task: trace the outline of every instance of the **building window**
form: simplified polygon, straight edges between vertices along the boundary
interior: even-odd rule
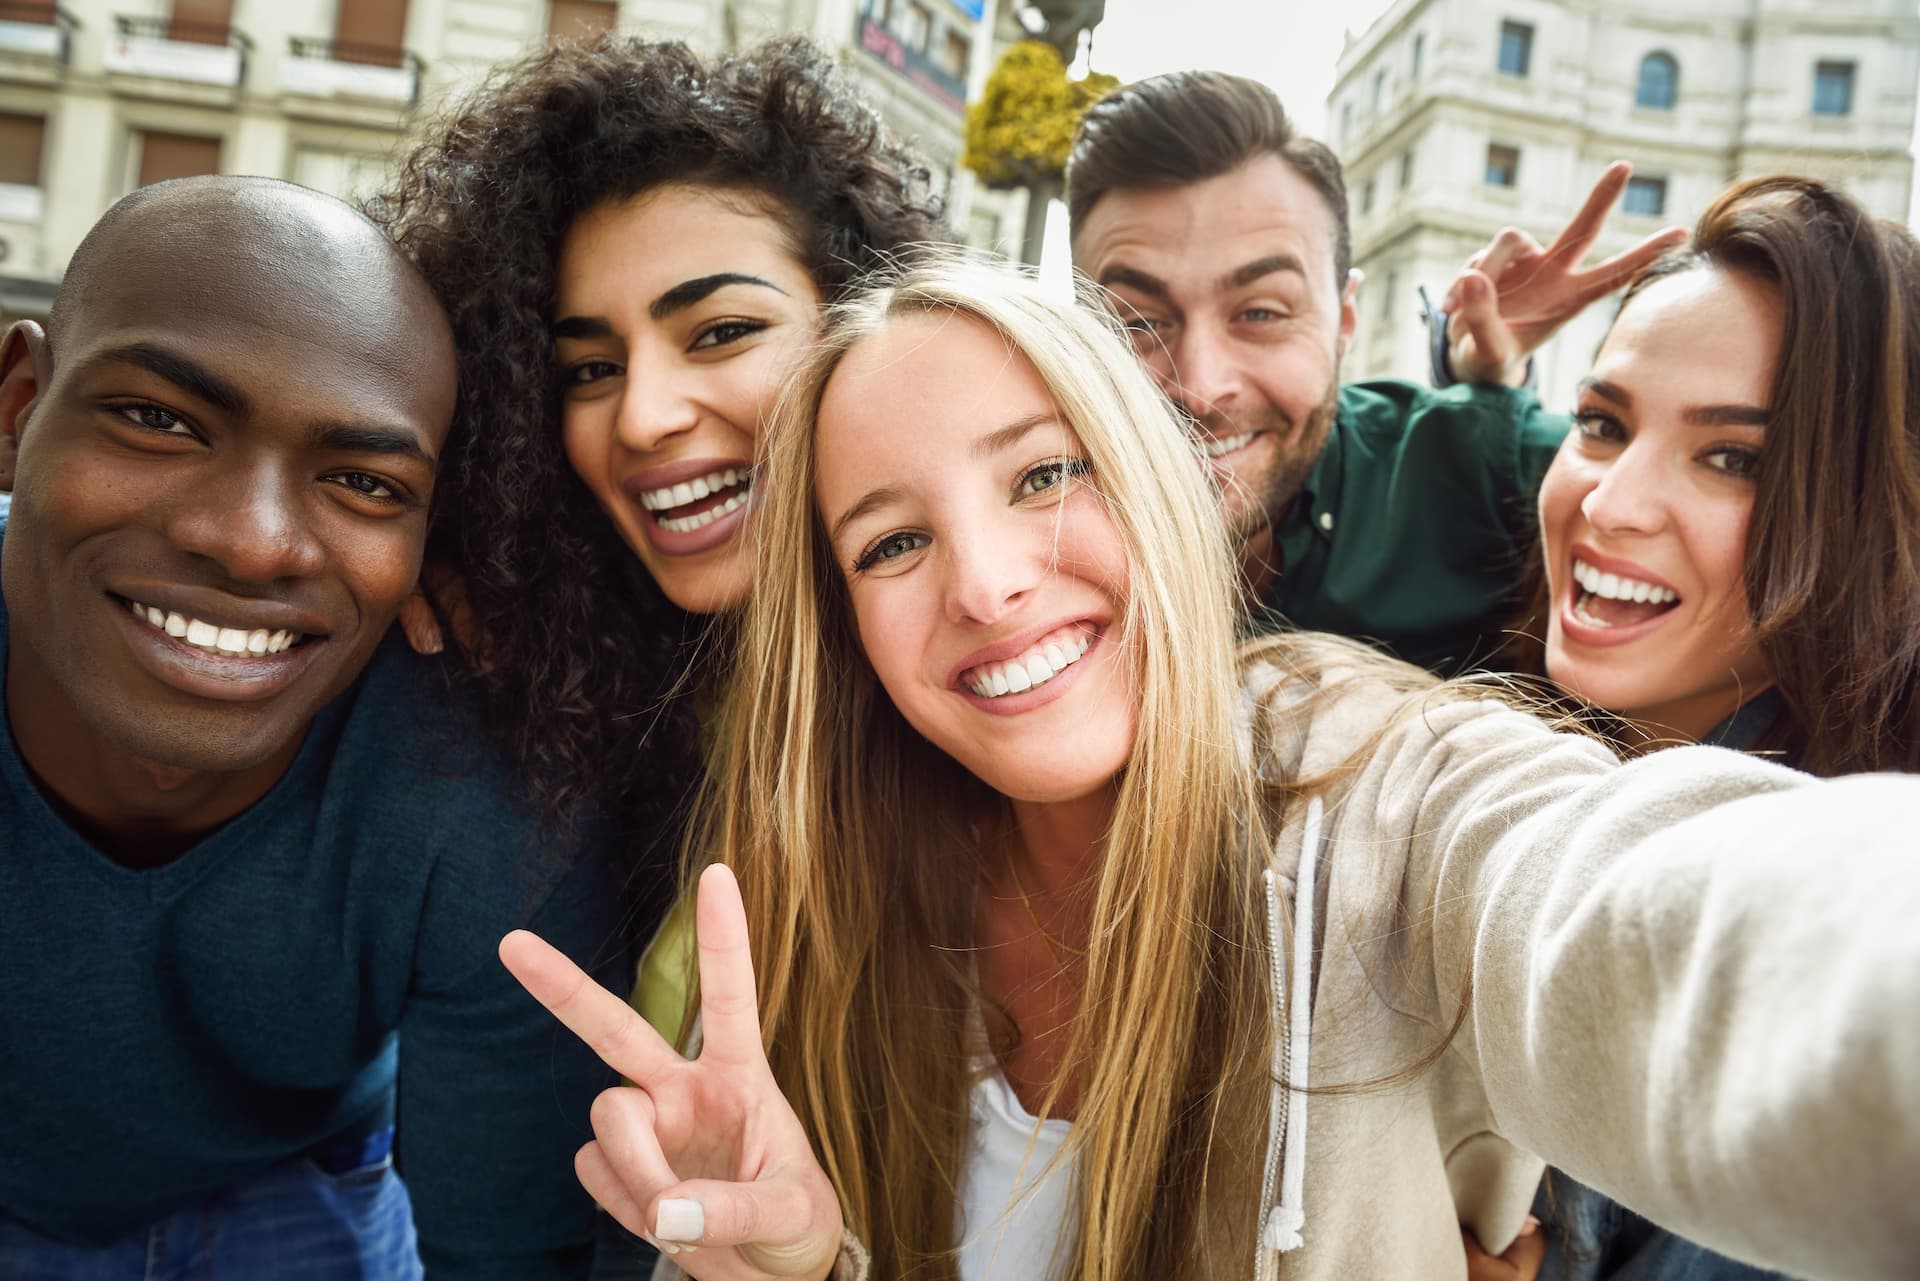
[[[1534,31],[1532,25],[1511,21],[1503,21],[1500,30],[1498,69],[1500,73],[1520,77],[1529,76],[1531,47]]]
[[[1387,71],[1383,68],[1376,72],[1372,80],[1371,93],[1371,113],[1376,116],[1380,113],[1384,100],[1387,77]]]
[[[950,28],[945,31],[939,44],[939,54],[936,60],[941,69],[956,80],[964,83],[967,79],[971,54],[971,42],[965,35],[956,30]]]
[[[40,188],[45,124],[43,117],[6,113],[0,113],[0,186]]]
[[[1677,98],[1678,68],[1675,58],[1663,52],[1654,52],[1645,56],[1640,64],[1635,101],[1638,107],[1657,110],[1673,110]]]
[[[1516,186],[1520,153],[1517,147],[1493,143],[1488,145],[1484,181],[1486,185],[1510,188]]]
[[[336,14],[333,57],[337,61],[396,67],[403,63],[403,46],[408,6],[406,0],[340,0]]]
[[[929,9],[915,0],[907,0],[906,4],[897,3],[893,6],[892,19],[892,31],[906,46],[916,52],[925,53],[931,31],[932,19]]]
[[[1379,315],[1384,319],[1390,316],[1398,301],[1399,277],[1397,270],[1390,270],[1387,274]]]
[[[613,0],[550,0],[548,18],[548,42],[573,39],[583,40],[614,31],[618,20],[618,4]]]
[[[1424,43],[1424,33],[1416,33],[1412,40],[1411,51],[1410,78],[1417,81],[1421,74],[1423,61]]]
[[[178,41],[223,45],[228,42],[232,15],[232,0],[172,0],[167,38]]]
[[[1664,217],[1667,192],[1667,180],[1662,177],[1650,177],[1635,175],[1629,181],[1623,197],[1622,208],[1625,213],[1653,217]]]
[[[138,161],[135,186],[143,186],[170,179],[217,174],[220,170],[221,138],[153,131],[137,131]]]
[[[1412,184],[1415,168],[1415,150],[1410,148],[1401,155],[1398,184],[1400,190],[1405,190]]]
[[[1342,105],[1340,116],[1340,141],[1342,146],[1346,145],[1352,138],[1352,103],[1346,103]]]
[[[1371,213],[1374,201],[1375,191],[1375,179],[1370,176],[1362,187],[1361,202],[1361,211],[1363,215]]]
[[[1843,116],[1851,114],[1856,66],[1852,61],[1823,61],[1816,64],[1812,110],[1813,114]]]

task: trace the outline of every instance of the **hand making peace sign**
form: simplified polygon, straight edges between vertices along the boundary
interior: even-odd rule
[[[737,884],[728,868],[714,865],[700,878],[696,913],[701,999],[702,1046],[698,1058],[687,1061],[631,1008],[530,932],[514,931],[500,945],[501,960],[528,991],[633,1085],[602,1092],[592,1108],[594,1138],[576,1156],[576,1172],[586,1190],[627,1229],[651,1238],[699,1281],[761,1281],[766,1278],[827,1277],[841,1248],[842,1218],[838,1201],[795,1114],[773,1079],[764,1053],[745,916]]]
[[[1524,375],[1525,359],[1585,307],[1621,286],[1650,261],[1687,240],[1685,228],[1671,227],[1584,271],[1579,265],[1599,236],[1607,216],[1629,181],[1632,165],[1617,161],[1605,171],[1580,209],[1550,247],[1543,248],[1531,235],[1510,226],[1467,262],[1450,287],[1441,308],[1449,312],[1449,362],[1457,380],[1518,383]]]

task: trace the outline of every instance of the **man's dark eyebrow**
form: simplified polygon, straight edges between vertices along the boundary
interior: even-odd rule
[[[1170,292],[1165,282],[1143,271],[1123,265],[1115,265],[1103,271],[1097,282],[1101,287],[1125,286],[1169,305],[1172,301]]]
[[[414,432],[401,428],[347,424],[320,424],[312,433],[313,448],[336,452],[382,455],[411,459],[431,469],[437,466],[437,459],[424,446]]]
[[[723,286],[741,284],[764,288],[786,296],[786,291],[764,279],[744,273],[722,272],[685,281],[667,290],[649,305],[649,316],[656,321],[664,320],[675,313],[700,301]]]
[[[1578,383],[1576,390],[1581,393],[1590,392],[1625,408],[1630,408],[1633,403],[1632,397],[1625,389],[1601,379],[1587,376]]]
[[[1223,278],[1223,285],[1228,288],[1242,288],[1266,276],[1278,272],[1289,272],[1305,277],[1307,273],[1301,259],[1290,253],[1279,253],[1257,259],[1238,268]]]
[[[552,327],[552,336],[557,339],[595,339],[610,338],[614,336],[612,327],[608,321],[601,317],[570,315],[557,320]]]
[[[245,413],[249,403],[247,396],[235,385],[184,355],[153,343],[137,342],[99,352],[90,363],[116,362],[134,365],[173,384],[190,395],[226,413],[236,415]]]

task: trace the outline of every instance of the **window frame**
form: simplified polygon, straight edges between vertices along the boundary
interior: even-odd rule
[[[1497,142],[1489,140],[1483,172],[1483,185],[1506,190],[1517,189],[1522,150],[1518,145]],[[1505,182],[1495,179],[1496,152],[1511,158],[1505,168]]]
[[[1672,111],[1676,108],[1680,81],[1679,60],[1665,50],[1653,50],[1644,55],[1639,65],[1635,89],[1635,107],[1641,109],[1663,111]],[[1666,79],[1664,84],[1665,102],[1649,101],[1649,86],[1657,86],[1657,82],[1649,78],[1649,68],[1664,67]]]
[[[1823,59],[1815,63],[1810,115],[1843,118],[1852,116],[1858,78],[1858,62],[1853,60]],[[1823,106],[1823,88],[1836,83],[1844,85],[1844,98],[1838,109]]]
[[[1499,31],[1496,55],[1496,70],[1500,74],[1522,79],[1530,78],[1532,49],[1536,30],[1533,25],[1512,19],[1502,19]],[[1515,41],[1511,47],[1518,47],[1517,69],[1508,65],[1509,37]]]

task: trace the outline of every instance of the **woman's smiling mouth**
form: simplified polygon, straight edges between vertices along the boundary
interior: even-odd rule
[[[1614,645],[1634,640],[1660,625],[1683,601],[1677,590],[1628,562],[1607,558],[1581,545],[1571,551],[1569,580],[1559,618],[1562,629],[1573,642],[1593,646]]]

